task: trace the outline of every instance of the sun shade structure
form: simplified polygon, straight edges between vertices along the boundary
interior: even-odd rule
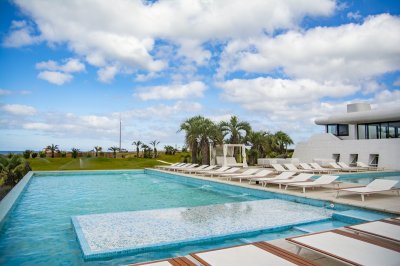
[[[214,154],[218,155],[213,158],[211,158],[211,160],[215,160],[217,165],[227,166],[231,166],[231,167],[235,166],[248,167],[246,156],[246,146],[243,144],[225,144],[221,145],[217,145],[215,148]],[[234,156],[234,151],[235,147],[240,149],[241,161],[243,162],[237,162]],[[219,156],[218,154],[221,154],[221,149],[222,151],[222,156]]]

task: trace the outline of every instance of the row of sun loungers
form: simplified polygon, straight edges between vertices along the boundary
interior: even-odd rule
[[[204,251],[191,253],[186,257],[181,257],[141,264],[136,265],[158,266],[169,265],[230,265],[234,266],[239,265],[317,265],[312,261],[301,256],[303,248],[345,264],[354,265],[383,265],[391,266],[400,265],[400,218],[387,219],[349,226],[343,228],[291,237],[285,239],[290,243],[297,247],[296,254],[272,244],[265,242],[259,242],[218,249]]]
[[[274,164],[272,165],[279,174],[275,175],[274,171],[268,169],[250,168],[242,172],[238,172],[243,168],[235,167],[221,167],[216,170],[213,170],[218,166],[214,166],[191,164],[176,164],[162,168],[163,169],[192,174],[197,174],[205,176],[225,178],[227,180],[239,180],[241,183],[245,178],[251,184],[255,182],[260,184],[265,187],[269,184],[273,184],[278,185],[280,190],[284,185],[285,189],[292,188],[301,188],[304,194],[307,188],[316,188],[335,185],[339,188],[340,182],[337,181],[338,176],[334,175],[324,175],[312,181],[315,171],[324,172],[326,168],[322,168],[318,164],[310,163],[309,167],[313,166],[314,168],[310,171],[307,169],[295,169],[293,164],[284,164],[289,169],[285,169],[280,165]],[[366,195],[390,191],[396,191],[400,197],[400,191],[394,187],[399,182],[395,180],[390,180],[376,179],[366,186],[337,189],[336,192],[336,197],[345,192],[358,194],[361,196],[361,200],[364,201]],[[307,168],[304,164],[302,168]],[[339,171],[343,170],[335,169]]]

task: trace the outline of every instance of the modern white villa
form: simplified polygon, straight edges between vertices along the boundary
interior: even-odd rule
[[[347,113],[341,114],[336,114],[328,117],[314,120],[317,125],[321,125],[325,127],[325,133],[313,135],[307,142],[302,142],[298,143],[294,152],[293,157],[298,159],[303,162],[309,162],[316,161],[322,163],[329,160],[342,161],[354,166],[357,161],[366,163],[371,166],[378,166],[387,169],[400,169],[400,106],[394,108],[378,109],[372,109],[369,103],[355,103],[347,105]]]

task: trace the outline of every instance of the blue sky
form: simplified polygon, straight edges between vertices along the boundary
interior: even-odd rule
[[[179,126],[186,118],[200,114],[217,121],[226,120],[233,115],[250,122],[255,130],[275,131],[282,130],[288,133],[297,143],[324,129],[313,124],[314,118],[344,111],[348,102],[370,102],[374,108],[400,105],[400,5],[398,1],[264,0],[243,1],[237,0],[202,1],[198,0],[154,1],[115,0],[111,1],[88,1],[16,0],[0,2],[0,150],[40,149],[52,143],[59,145],[62,150],[69,150],[74,147],[87,151],[98,145],[104,149],[118,145],[120,115],[123,122],[123,147],[132,150],[132,141],[139,140],[146,142],[159,139],[161,145],[183,146],[183,133],[177,133]]]

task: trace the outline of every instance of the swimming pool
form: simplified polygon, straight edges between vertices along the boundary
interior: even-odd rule
[[[261,230],[231,237],[193,242],[164,248],[160,250],[150,250],[120,257],[111,257],[103,258],[93,261],[85,261],[71,222],[71,216],[88,215],[134,211],[147,211],[164,209],[169,210],[180,207],[190,208],[211,205],[237,204],[263,200],[270,199],[283,201],[288,200],[302,209],[302,205],[294,202],[305,203],[304,207],[318,206],[327,208],[322,209],[322,213],[330,216],[334,210],[347,212],[348,208],[337,204],[334,209],[329,209],[329,203],[280,194],[271,193],[224,184],[183,177],[146,170],[147,171],[110,171],[88,172],[38,173],[32,177],[16,203],[13,209],[3,223],[0,233],[0,264],[7,265],[33,264],[38,265],[105,265],[131,263],[177,256],[200,250],[261,240],[268,240],[296,235],[306,232],[313,226],[318,228],[347,225],[346,220],[326,221],[316,224],[293,226],[280,226],[275,225],[267,230]]]
[[[354,183],[362,185],[365,185],[371,182],[376,179],[380,179],[399,180],[399,184],[398,182],[395,187],[400,188],[400,172],[367,172],[365,173],[359,173],[343,174],[339,174],[339,180],[341,181]]]

